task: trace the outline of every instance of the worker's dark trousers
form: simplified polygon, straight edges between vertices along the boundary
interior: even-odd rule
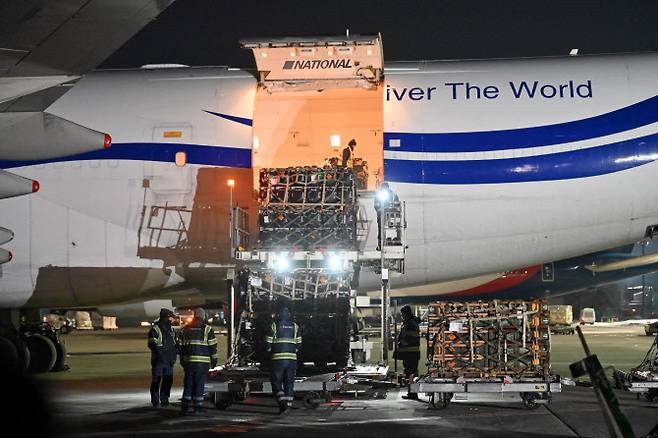
[[[402,358],[404,373],[408,380],[411,375],[418,376],[418,365],[420,358],[420,352],[404,352]]]
[[[201,410],[204,398],[204,389],[210,364],[202,363],[192,363],[185,365],[184,386],[182,402],[184,411],[193,405],[195,411]]]
[[[152,366],[152,378],[150,390],[151,398],[151,403],[155,406],[161,403],[165,406],[168,402],[173,381],[173,365],[165,364],[156,364]]]
[[[280,408],[282,411],[293,406],[294,392],[294,383],[296,372],[297,362],[294,360],[273,360],[272,363],[271,378],[271,382],[273,393],[276,398]]]

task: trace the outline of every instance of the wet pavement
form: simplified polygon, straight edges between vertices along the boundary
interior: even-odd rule
[[[566,387],[563,393],[555,395],[552,404],[533,410],[526,409],[519,400],[504,404],[484,403],[453,403],[444,410],[432,410],[426,400],[415,401],[403,399],[401,390],[391,390],[385,399],[336,399],[315,409],[305,409],[300,401],[295,401],[296,409],[281,417],[271,397],[250,397],[243,401],[235,403],[225,410],[218,410],[208,401],[202,413],[193,416],[181,414],[179,402],[165,408],[153,408],[148,403],[149,397],[147,389],[115,389],[96,392],[60,391],[51,401],[59,436],[84,437],[110,437],[195,436],[303,437],[322,436],[349,437],[449,436],[470,437],[528,436],[547,437],[607,437],[607,430],[592,388]],[[658,404],[648,402],[629,393],[618,393],[621,403],[638,436],[645,435],[658,421]],[[180,397],[181,391],[177,387],[171,397],[176,400]]]

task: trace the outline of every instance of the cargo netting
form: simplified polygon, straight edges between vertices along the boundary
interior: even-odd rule
[[[354,249],[357,241],[357,196],[356,179],[351,169],[339,167],[292,167],[288,168],[263,169],[260,172],[260,182],[259,197],[260,204],[259,219],[259,247],[273,249],[278,248],[308,250],[323,248]]]

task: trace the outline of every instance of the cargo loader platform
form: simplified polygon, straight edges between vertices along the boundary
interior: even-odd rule
[[[252,395],[258,394],[263,395],[272,395],[272,387],[268,376],[252,367],[228,367],[220,371],[211,370],[205,387],[209,398],[217,409],[226,409],[235,401],[243,400]],[[309,409],[316,409],[323,403],[331,402],[334,394],[340,390],[343,384],[341,373],[327,373],[296,378],[294,386],[295,390],[295,397],[301,398],[305,407]]]
[[[454,379],[444,378],[425,378],[410,385],[410,393],[426,393],[430,400],[430,405],[435,409],[444,409],[452,402],[480,402],[507,403],[521,400],[527,409],[536,409],[542,404],[547,404],[551,402],[552,394],[561,392],[561,384],[559,376],[547,379],[539,379],[527,378],[515,380],[509,377],[499,378],[458,378]],[[511,393],[520,397],[509,397]]]

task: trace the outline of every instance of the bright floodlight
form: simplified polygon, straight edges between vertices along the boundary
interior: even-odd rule
[[[377,193],[376,195],[378,199],[382,202],[388,201],[390,196],[389,190],[385,189],[380,189]]]
[[[330,255],[328,262],[329,268],[332,271],[340,271],[342,268],[342,261],[340,257],[336,255]]]
[[[230,179],[227,181],[227,185],[230,187],[234,187],[235,185],[235,181],[234,179]]]
[[[275,269],[280,272],[284,272],[288,270],[290,266],[290,260],[284,255],[280,255],[275,261]]]

